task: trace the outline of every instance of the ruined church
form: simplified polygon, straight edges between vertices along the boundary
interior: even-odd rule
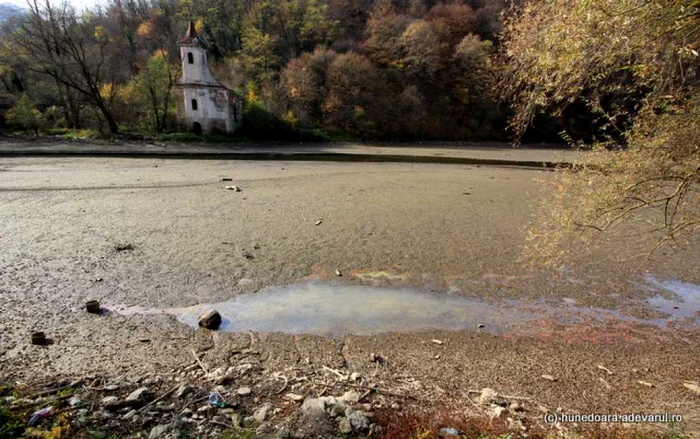
[[[226,133],[233,133],[242,123],[242,100],[226,87],[214,78],[209,69],[205,42],[196,32],[194,24],[191,20],[185,37],[179,43],[182,68],[182,78],[178,85],[181,96],[178,100],[178,114],[181,125],[187,130],[197,134],[217,132]]]

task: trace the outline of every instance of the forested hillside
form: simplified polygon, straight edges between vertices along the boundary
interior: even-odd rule
[[[468,139],[503,138],[506,115],[495,94],[492,54],[498,45],[500,14],[507,0],[461,0],[445,2],[430,0],[236,0],[112,0],[103,7],[80,13],[55,1],[33,3],[25,15],[9,21],[3,30],[1,111],[14,107],[7,122],[19,126],[49,128],[93,128],[105,133],[126,132],[156,133],[176,130],[174,86],[179,77],[178,43],[191,19],[207,43],[214,75],[246,100],[246,132],[254,134],[313,130],[362,138],[403,139]]]

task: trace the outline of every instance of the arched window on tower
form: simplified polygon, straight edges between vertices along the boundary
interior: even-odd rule
[[[188,52],[187,55],[189,65],[190,64],[194,64],[194,57],[192,52]]]
[[[198,110],[198,103],[196,99],[192,99],[191,103],[193,112]]]

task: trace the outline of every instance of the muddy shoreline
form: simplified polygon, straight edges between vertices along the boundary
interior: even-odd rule
[[[97,374],[128,377],[169,376],[193,364],[192,349],[211,370],[239,365],[242,351],[249,348],[259,369],[245,384],[255,387],[268,375],[302,365],[331,380],[323,367],[372,377],[372,382],[383,388],[419,395],[424,405],[449,403],[466,408],[468,391],[490,387],[503,394],[531,398],[539,404],[572,412],[679,412],[685,416],[684,429],[697,435],[699,423],[698,397],[683,387],[683,382],[699,380],[697,318],[684,314],[664,327],[645,323],[673,312],[673,306],[695,306],[694,295],[686,300],[669,290],[638,288],[650,275],[659,282],[700,283],[698,246],[654,260],[584,261],[558,271],[529,270],[518,259],[541,190],[536,180],[549,178],[552,173],[532,170],[432,164],[133,160],[85,158],[3,158],[0,175],[0,246],[1,380],[32,383]],[[426,330],[360,336],[343,334],[332,337],[275,333],[224,333],[190,329],[171,315],[90,315],[82,308],[87,299],[99,299],[103,304],[162,309],[222,302],[269,288],[309,281],[334,282],[370,288],[406,288],[476,300],[497,307],[509,300],[523,301],[534,309],[577,307],[615,311],[642,321],[591,318],[577,313],[573,323],[542,314],[529,328],[495,334],[473,328],[461,331]],[[55,344],[41,348],[27,343],[32,330],[44,330]],[[649,302],[656,297],[678,304],[661,309]],[[379,366],[369,358],[373,352],[388,360]],[[239,185],[242,192],[226,191],[229,184]]]

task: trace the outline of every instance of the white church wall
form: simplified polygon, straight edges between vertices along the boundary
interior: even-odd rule
[[[183,92],[183,98],[180,104],[184,106],[184,113],[188,129],[193,129],[195,123],[199,123],[203,132],[219,131],[226,132],[233,132],[241,122],[241,105],[236,100],[231,91],[227,89],[214,78],[209,69],[207,63],[206,51],[200,46],[193,44],[182,44],[180,50],[182,65],[182,76],[181,85]]]

